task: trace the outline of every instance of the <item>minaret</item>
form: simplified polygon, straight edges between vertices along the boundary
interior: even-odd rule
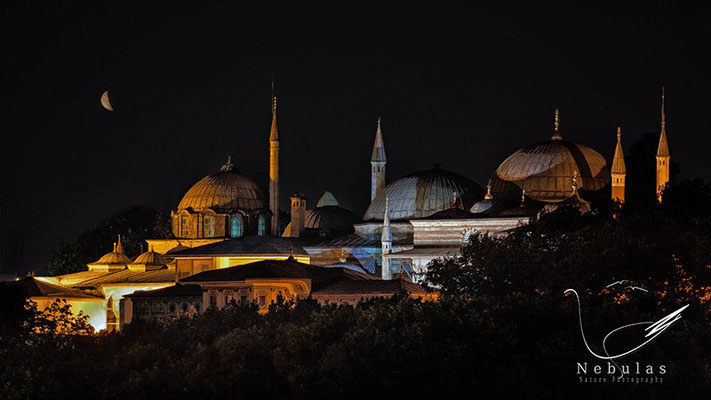
[[[272,214],[271,219],[271,232],[272,236],[279,236],[279,197],[278,193],[279,185],[279,137],[277,119],[277,99],[274,93],[274,83],[272,80],[272,119],[269,142],[270,142],[270,167],[269,190],[269,206]]]
[[[386,198],[386,202],[384,216],[381,238],[382,256],[382,268],[381,275],[383,279],[391,279],[390,262],[389,258],[386,258],[385,255],[392,253],[392,232],[390,224],[389,211],[389,200],[390,199]]]
[[[551,138],[553,140],[562,140],[562,136],[559,132],[559,111],[557,108],[555,111],[554,129],[554,133]]]
[[[385,185],[385,174],[386,158],[384,144],[381,129],[381,121],[378,117],[376,135],[371,160],[371,203],[380,192],[381,192]]]
[[[611,195],[612,200],[617,201],[621,203],[625,201],[625,185],[626,169],[621,141],[621,128],[617,127],[617,142],[612,162],[611,173],[612,184]]]
[[[665,128],[665,116],[664,105],[665,91],[663,87],[662,89],[661,118],[661,130],[657,153],[656,156],[656,192],[658,201],[662,202],[662,192],[669,181],[670,175],[670,156],[667,139]]]

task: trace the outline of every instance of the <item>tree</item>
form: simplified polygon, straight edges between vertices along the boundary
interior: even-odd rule
[[[170,218],[167,214],[158,212],[152,209],[143,207],[130,207],[99,222],[96,226],[81,233],[75,238],[65,242],[60,242],[55,249],[47,269],[50,275],[64,274],[84,270],[87,263],[95,261],[103,255],[111,250],[112,243],[116,242],[118,234],[122,235],[122,241],[126,254],[132,256],[138,255],[146,239],[153,238],[167,238],[171,236]]]

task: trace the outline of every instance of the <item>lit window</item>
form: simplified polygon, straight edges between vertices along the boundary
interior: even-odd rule
[[[235,214],[231,216],[230,232],[230,236],[233,237],[241,237],[242,235],[242,216],[239,214]]]
[[[264,214],[260,214],[257,219],[257,232],[259,236],[264,236],[266,233],[266,218]]]
[[[207,237],[214,237],[215,221],[215,217],[210,215],[204,217],[204,236]]]

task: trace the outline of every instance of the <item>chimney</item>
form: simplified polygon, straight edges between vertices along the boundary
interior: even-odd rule
[[[299,237],[303,234],[304,230],[306,209],[306,198],[302,193],[297,193],[291,196],[291,228],[289,234],[290,237]]]

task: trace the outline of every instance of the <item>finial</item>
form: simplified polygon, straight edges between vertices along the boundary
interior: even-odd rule
[[[620,141],[621,139],[621,127],[618,127],[617,130],[617,140]]]
[[[578,179],[578,174],[577,170],[574,170],[574,172],[572,180],[572,186],[573,194],[577,194],[578,186],[577,177]]]
[[[524,189],[522,189],[521,202],[520,206],[523,207],[525,204],[525,200],[526,190]]]
[[[562,139],[562,135],[560,135],[559,130],[559,110],[557,109],[555,110],[554,129],[554,133],[551,139],[556,140],[560,140]]]
[[[493,198],[493,196],[491,192],[491,186],[492,188],[491,182],[491,178],[488,182],[487,187],[487,192],[485,196],[485,200],[492,200]]]
[[[233,163],[232,162],[231,155],[229,155],[228,158],[227,162],[220,168],[220,171],[233,171],[234,167]]]
[[[663,85],[662,89],[661,108],[661,124],[663,130],[665,127],[665,112],[664,108],[665,104],[665,88]]]
[[[277,107],[277,99],[275,93],[275,85],[273,75],[272,78],[271,84],[272,104],[272,112],[275,113],[276,113]]]
[[[113,242],[113,250],[114,254],[116,252],[117,244],[116,242]]]
[[[124,253],[124,252],[121,239],[121,235],[119,233],[118,238],[118,240],[116,245],[116,249],[115,251],[119,253]]]
[[[381,117],[378,117],[377,122],[378,128],[380,128],[381,124]]]

